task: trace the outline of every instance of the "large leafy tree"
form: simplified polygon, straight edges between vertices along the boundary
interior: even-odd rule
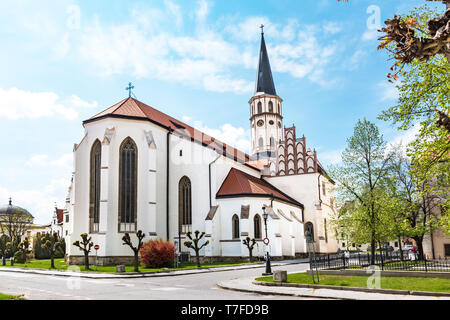
[[[396,15],[391,19],[385,21],[385,27],[378,31],[383,33],[380,39],[381,41],[377,49],[386,49],[395,62],[391,69],[392,73],[388,73],[389,81],[398,80],[400,76],[405,74],[405,67],[410,67],[414,69],[416,65],[421,63],[426,66],[429,63],[436,66],[436,60],[440,61],[440,65],[445,61],[447,65],[450,64],[450,0],[425,0],[429,2],[441,2],[447,5],[445,13],[439,12],[433,12],[425,7],[419,8],[404,16]],[[450,120],[448,107],[448,103],[446,108],[437,108],[430,105],[432,110],[436,115],[436,124],[446,130],[448,135],[450,131]],[[417,114],[413,109],[411,114]]]
[[[449,161],[450,139],[449,135],[450,127],[449,107],[450,103],[450,71],[450,0],[426,0],[430,2],[442,2],[446,4],[446,9],[445,13],[424,6],[416,9],[405,15],[395,15],[393,19],[389,19],[385,22],[386,26],[380,30],[383,34],[380,38],[381,42],[377,49],[386,49],[391,57],[395,62],[388,76],[390,82],[401,80],[397,85],[399,92],[398,103],[382,112],[379,118],[397,125],[399,130],[407,130],[414,126],[418,128],[418,133],[415,141],[408,146],[408,155],[414,165],[411,169],[415,177],[422,186],[421,193],[439,197],[439,204],[442,213],[439,222],[444,232],[450,233],[450,221],[448,193],[450,165]]]
[[[408,145],[407,153],[414,165],[410,169],[417,183],[421,187],[418,191],[425,202],[432,202],[440,206],[441,215],[440,222],[444,232],[450,233],[450,227],[448,214],[449,202],[448,195],[450,165],[449,161],[450,155],[450,122],[448,117],[450,105],[450,64],[444,56],[438,55],[426,60],[414,59],[408,66],[402,74],[400,81],[397,85],[399,92],[399,98],[396,105],[383,111],[379,118],[393,123],[401,130],[408,130],[417,125],[418,133],[414,141]],[[426,6],[416,9],[406,16],[398,18],[404,20],[415,19],[417,26],[417,30],[424,30],[426,23],[439,14]],[[426,37],[426,31],[422,31],[422,36]]]
[[[438,226],[439,208],[440,200],[438,194],[426,185],[430,183],[428,180],[423,181],[419,180],[414,176],[410,159],[403,155],[399,146],[397,150],[391,158],[391,174],[389,178],[390,196],[388,199],[395,204],[391,211],[393,214],[392,221],[393,231],[396,231],[398,236],[413,238],[417,245],[420,259],[424,257],[423,242],[425,235],[433,232]]]
[[[337,183],[337,190],[341,202],[348,201],[351,205],[347,208],[345,220],[349,224],[353,224],[352,233],[355,241],[361,243],[367,242],[371,243],[372,259],[371,263],[374,264],[374,260],[375,248],[378,242],[385,240],[384,220],[383,215],[385,211],[383,209],[385,194],[385,180],[388,175],[389,167],[389,157],[385,157],[385,150],[386,144],[376,125],[365,119],[358,121],[354,129],[353,136],[347,140],[348,144],[342,155],[342,163],[330,168],[330,175]]]
[[[19,246],[26,232],[32,224],[34,219],[28,212],[14,211],[13,211],[0,215],[0,234],[4,234],[8,236],[10,240],[10,253],[12,257],[19,250]]]

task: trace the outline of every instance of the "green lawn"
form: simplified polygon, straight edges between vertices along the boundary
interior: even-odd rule
[[[26,300],[26,299],[20,296],[7,295],[5,294],[0,293],[0,300]]]
[[[393,289],[415,291],[446,292],[450,294],[450,279],[434,278],[397,277],[381,277],[381,289]],[[320,285],[342,286],[351,287],[367,287],[367,280],[369,276],[344,276],[324,275],[320,275]],[[304,273],[299,273],[295,274],[288,274],[287,282],[290,283],[309,284],[313,284],[311,275]],[[258,281],[262,281],[273,282],[273,277],[261,277],[256,279]]]
[[[15,263],[13,267],[23,268],[38,269],[50,269],[50,260],[32,260],[24,264]],[[142,272],[154,272],[168,270],[193,269],[197,267],[195,263],[181,263],[178,268],[170,268],[166,269],[162,268],[147,268],[143,265],[140,266],[139,271]],[[208,263],[202,264],[202,268],[242,265],[250,264],[254,264],[256,262],[241,262],[237,263],[229,262],[215,262],[213,263]],[[116,266],[90,266],[90,272],[97,272],[116,273]],[[68,266],[63,259],[54,259],[56,270],[67,270]],[[125,272],[134,272],[134,267],[131,265],[125,265]],[[82,271],[86,271],[84,266],[76,266]],[[6,267],[11,267],[10,261],[6,261]],[[70,270],[74,270],[73,268],[74,266],[71,266]]]

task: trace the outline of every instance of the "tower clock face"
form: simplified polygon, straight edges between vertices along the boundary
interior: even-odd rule
[[[260,127],[264,125],[264,121],[263,120],[259,120],[257,123],[258,126]]]

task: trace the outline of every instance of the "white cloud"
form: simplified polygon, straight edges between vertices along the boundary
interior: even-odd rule
[[[362,36],[362,40],[367,41],[373,41],[378,39],[381,35],[376,29],[369,29],[365,31]]]
[[[342,159],[341,156],[344,149],[338,149],[334,150],[329,150],[322,152],[318,152],[318,158],[321,163],[325,165],[334,165],[340,163]]]
[[[98,103],[96,101],[92,102],[88,102],[83,100],[79,97],[73,94],[64,101],[69,105],[77,108],[81,107],[82,108],[90,108],[92,109],[97,107],[98,105]]]
[[[9,198],[11,196],[13,204],[25,208],[34,216],[35,220],[34,222],[38,224],[45,224],[50,223],[54,210],[55,202],[60,209],[65,205],[65,198],[71,181],[67,179],[54,179],[49,182],[49,184],[39,189],[28,189],[12,190],[0,185],[0,194],[1,204],[6,204]]]
[[[29,160],[27,161],[26,165],[32,167],[45,167],[60,168],[69,170],[72,169],[73,155],[72,153],[67,153],[56,159],[50,159],[49,155],[44,154],[40,154],[31,156]]]
[[[386,152],[388,152],[401,146],[402,150],[401,150],[404,155],[406,155],[406,151],[408,144],[409,144],[414,141],[416,137],[419,133],[421,127],[420,123],[416,123],[413,127],[408,130],[402,132],[398,135],[391,139],[388,143],[386,147]]]
[[[390,83],[386,80],[379,83],[376,90],[380,92],[380,97],[381,101],[393,100],[397,100],[399,96],[399,94],[398,90],[395,85],[396,84]]]
[[[325,32],[333,35],[339,33],[343,28],[341,24],[336,22],[326,22],[325,24],[324,22],[323,28]]]
[[[344,67],[349,70],[354,70],[358,69],[361,64],[367,56],[367,52],[363,50],[359,49],[353,53],[353,55],[344,63]]]
[[[210,3],[208,1],[204,0],[198,0],[197,3],[198,3],[198,7],[196,11],[196,14],[197,22],[201,24],[204,23],[205,20],[209,12],[210,7]]]
[[[179,27],[183,24],[183,19],[182,14],[180,8],[180,6],[171,1],[167,0],[165,0],[164,3],[169,12],[174,16],[175,20],[175,24]]]
[[[208,91],[246,93],[251,92],[251,82],[243,79],[233,79],[227,72],[229,66],[241,63],[240,52],[237,47],[224,41],[217,34],[205,33],[196,37],[177,37],[163,32],[156,35],[150,35],[136,25],[125,24],[106,27],[96,24],[90,28],[82,37],[80,48],[81,55],[102,70],[104,75],[121,74],[131,72],[137,77],[146,77],[178,83],[188,83],[194,86],[201,86]]]
[[[93,107],[97,105],[95,102],[89,103],[74,95],[73,95],[66,99],[61,99],[55,92],[35,92],[25,91],[15,88],[7,90],[0,88],[0,116],[9,119],[34,118],[50,117],[58,115],[70,120],[76,119],[79,113],[75,110],[79,107]]]
[[[337,50],[334,42],[321,43],[317,35],[321,32],[338,32],[339,24],[330,22],[325,27],[325,31],[320,26],[301,26],[296,19],[290,19],[284,24],[273,24],[267,17],[250,17],[237,24],[227,23],[227,18],[220,22],[226,25],[224,34],[202,24],[203,19],[206,19],[210,8],[210,2],[202,0],[197,2],[195,19],[196,27],[193,35],[181,36],[172,33],[167,29],[155,27],[149,28],[145,16],[130,22],[108,26],[97,21],[83,29],[78,47],[79,52],[84,59],[98,69],[100,73],[106,76],[117,74],[132,74],[138,78],[149,78],[177,83],[181,83],[215,92],[252,93],[255,79],[245,79],[235,76],[232,68],[241,69],[256,69],[259,47],[255,45],[260,38],[258,26],[262,23],[266,25],[265,32],[270,34],[270,39],[267,43],[273,71],[288,73],[297,78],[309,77],[312,81],[325,85],[334,80],[322,77]],[[175,7],[166,2],[170,11],[176,11]],[[164,21],[164,16],[157,15],[159,20]],[[132,15],[140,17],[140,12]],[[243,41],[249,43],[245,47]],[[224,37],[232,35],[230,39]]]
[[[183,116],[182,119],[187,123],[197,129],[227,144],[236,148],[241,151],[248,153],[250,150],[250,130],[239,127],[235,127],[231,124],[227,123],[219,127],[221,128],[210,128],[202,123],[201,121],[193,121],[191,117],[187,116]]]
[[[255,42],[259,41],[261,32],[260,25],[264,25],[264,31],[266,35],[270,35],[270,39],[275,39],[283,41],[291,41],[295,40],[300,24],[296,19],[290,19],[286,22],[288,23],[278,24],[271,22],[269,18],[262,16],[251,16],[237,23],[236,21],[232,20],[226,22],[226,26],[224,30],[228,33],[233,36],[233,39],[248,42]]]
[[[334,80],[323,76],[326,72],[326,67],[330,65],[331,58],[335,55],[337,48],[333,43],[326,46],[321,45],[313,33],[307,32],[299,32],[297,41],[273,46],[268,45],[271,55],[272,67],[274,71],[285,72],[296,78],[302,78],[307,77],[311,80],[322,85],[326,85]]]

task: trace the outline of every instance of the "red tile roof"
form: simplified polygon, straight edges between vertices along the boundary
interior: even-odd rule
[[[259,196],[272,197],[275,199],[289,203],[303,208],[303,205],[294,199],[284,193],[263,179],[252,176],[235,168],[232,168],[216,195],[216,198],[243,197],[241,196]]]
[[[64,210],[62,209],[56,209],[57,213],[57,220],[58,224],[63,222],[63,214]]]
[[[141,120],[148,120],[177,134],[183,136],[190,138],[197,142],[214,149],[217,153],[225,155],[230,158],[245,164],[253,168],[258,170],[258,168],[248,163],[249,161],[253,160],[249,155],[214,138],[190,126],[155,109],[133,98],[129,97],[84,121],[83,124],[108,117],[125,118],[129,118]]]

